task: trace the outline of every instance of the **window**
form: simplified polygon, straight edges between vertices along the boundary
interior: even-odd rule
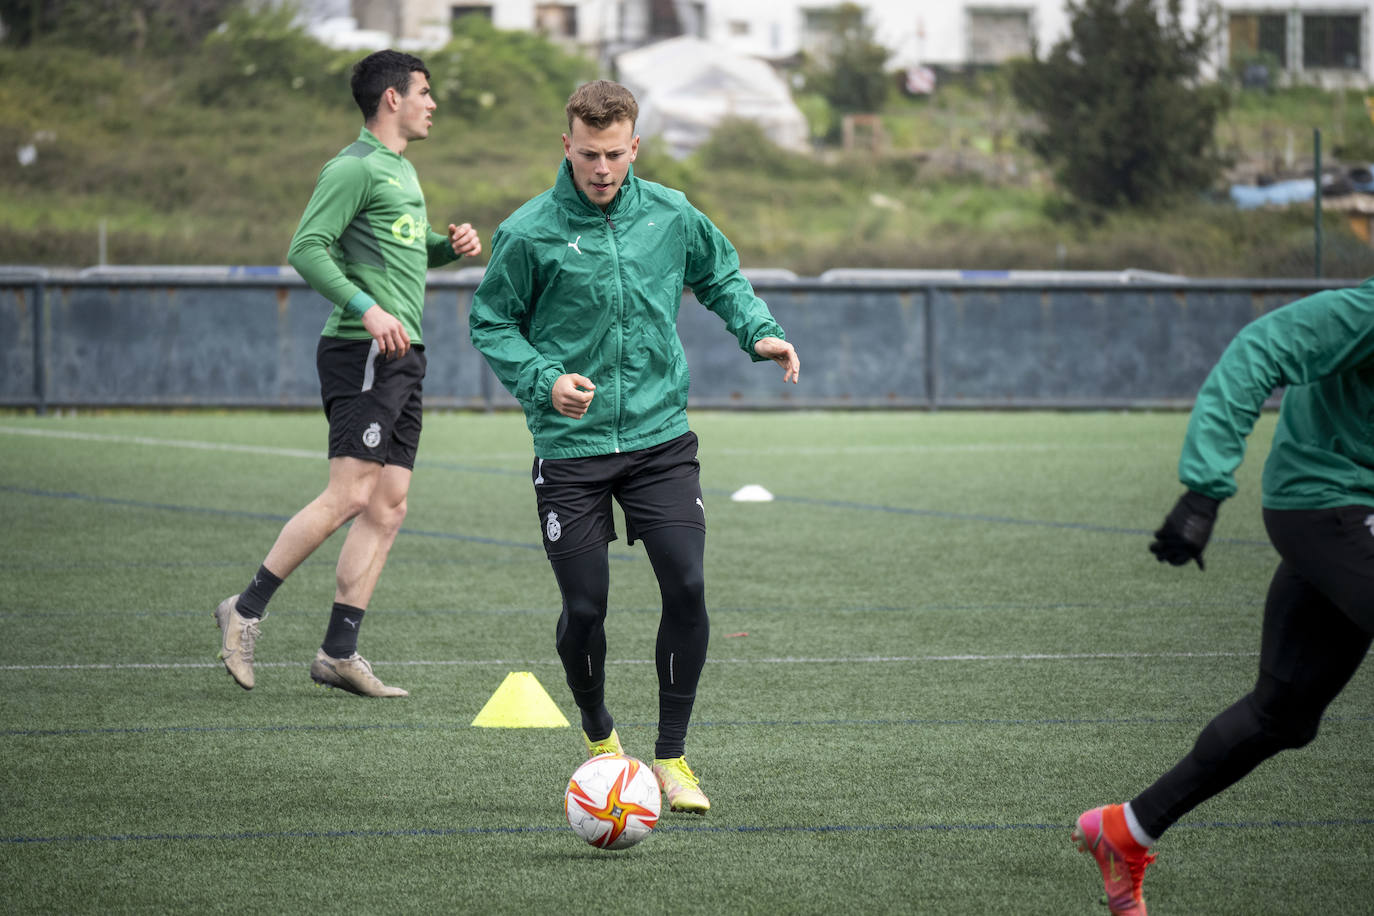
[[[1352,69],[1357,70],[1361,68],[1361,17],[1357,15],[1302,15],[1303,54],[1303,69]]]
[[[493,7],[489,5],[467,4],[455,5],[450,7],[452,21],[456,21],[465,16],[472,15],[478,15],[484,17],[487,21],[491,21],[493,16]]]
[[[728,27],[729,34],[733,37],[747,37],[750,33],[750,23],[746,20],[729,20]]]
[[[1030,11],[1025,9],[975,9],[967,11],[968,22],[969,62],[975,64],[997,64],[1013,58],[1029,56],[1032,40]]]
[[[1228,19],[1229,62],[1234,69],[1260,56],[1272,56],[1280,68],[1288,67],[1287,40],[1287,14],[1252,14],[1232,13]]]
[[[655,38],[670,38],[683,35],[685,31],[679,17],[676,3],[671,0],[650,0],[649,7],[649,31],[651,36]]]
[[[577,38],[577,8],[570,4],[536,4],[535,9],[535,28],[543,36],[561,38]]]

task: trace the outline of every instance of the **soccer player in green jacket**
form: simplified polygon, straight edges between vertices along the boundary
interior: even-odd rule
[[[1374,633],[1374,279],[1354,288],[1319,292],[1256,319],[1237,334],[1199,390],[1186,433],[1178,472],[1186,489],[1150,544],[1159,561],[1178,566],[1195,560],[1200,570],[1220,502],[1236,493],[1235,472],[1262,406],[1276,386],[1286,386],[1262,480],[1263,520],[1280,561],[1270,583],[1264,610],[1258,678],[1252,691],[1210,721],[1183,760],[1129,802],[1084,811],[1072,833],[1081,850],[1092,853],[1102,873],[1112,914],[1145,915],[1141,883],[1153,843],[1188,811],[1237,782],[1270,756],[1314,740],[1324,710],[1346,685],[1364,659]]]
[[[800,365],[795,349],[744,277],[733,246],[681,193],[635,177],[632,167],[640,141],[634,130],[639,108],[629,90],[611,81],[594,81],[577,89],[568,101],[564,157],[554,186],[517,209],[493,234],[491,261],[474,297],[470,320],[472,340],[506,388],[520,401],[535,447],[532,475],[543,542],[563,598],[555,641],[581,720],[589,757],[622,749],[604,698],[606,642],[603,626],[609,591],[608,543],[616,538],[611,498],[625,511],[628,544],[642,540],[661,589],[662,611],[655,652],[659,689],[659,728],[652,767],[672,809],[704,813],[710,805],[684,755],[685,738],[707,649],[708,625],[703,576],[705,522],[695,436],[689,429],[685,410],[690,378],[675,324],[684,286],[721,318],[744,352],[757,361],[773,360],[784,368],[784,381],[796,382]]]
[[[479,239],[470,224],[449,224],[446,236],[431,230],[415,169],[403,155],[409,142],[427,138],[435,108],[424,63],[412,55],[389,50],[371,54],[355,65],[350,86],[365,119],[359,138],[324,165],[289,249],[288,261],[311,286],[333,304],[316,351],[322,399],[329,426],[329,481],[323,492],[288,521],[247,588],[221,602],[213,613],[222,632],[220,656],[233,679],[246,690],[254,687],[254,652],[262,617],[277,587],[339,527],[353,520],[338,559],[334,601],[324,641],[309,669],[314,682],[365,696],[404,697],[408,691],[383,684],[356,650],[362,617],[403,519],[422,423],[421,385],[426,366],[421,326],[427,270],[482,251]]]

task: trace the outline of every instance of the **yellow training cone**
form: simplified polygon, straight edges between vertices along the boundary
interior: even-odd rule
[[[475,727],[510,728],[541,728],[570,727],[568,721],[532,673],[526,672],[511,672],[470,724]]]

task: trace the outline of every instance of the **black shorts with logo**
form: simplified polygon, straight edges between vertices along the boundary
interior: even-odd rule
[[[706,529],[699,475],[696,435],[690,431],[663,444],[631,452],[581,458],[533,460],[532,473],[544,546],[549,559],[563,558],[603,546],[617,538],[612,510],[612,497],[620,504],[626,518],[627,542],[632,545],[642,532],[675,525]]]
[[[375,341],[321,337],[316,350],[323,408],[329,423],[329,458],[350,457],[413,469],[422,426],[422,383],[427,365],[422,346],[411,346],[404,357],[388,359],[381,355]]]

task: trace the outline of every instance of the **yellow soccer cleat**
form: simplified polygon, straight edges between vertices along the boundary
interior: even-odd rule
[[[608,737],[599,741],[592,741],[583,730],[582,736],[588,752],[588,759],[609,754],[623,755],[623,749],[617,733],[614,728]]]
[[[653,763],[652,770],[668,801],[670,810],[701,814],[705,814],[710,808],[709,798],[701,791],[699,781],[683,757],[667,759],[656,758]]]

